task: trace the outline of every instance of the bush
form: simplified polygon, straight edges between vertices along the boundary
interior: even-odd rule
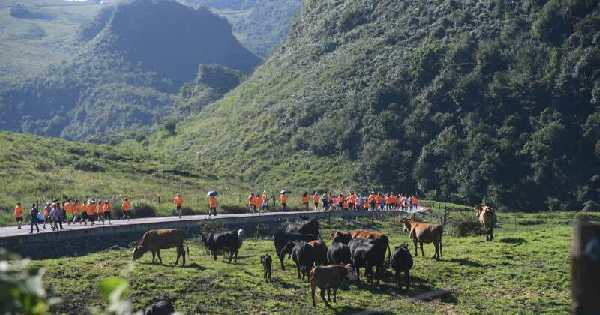
[[[156,208],[151,205],[143,202],[139,202],[141,203],[135,204],[131,214],[133,218],[154,217],[156,216]]]
[[[584,202],[584,206],[582,210],[587,212],[592,211],[600,211],[600,205],[599,203],[592,200],[587,200],[589,201]]]
[[[482,233],[480,223],[474,219],[465,218],[460,221],[451,224],[454,236],[462,237],[470,235],[479,235]]]

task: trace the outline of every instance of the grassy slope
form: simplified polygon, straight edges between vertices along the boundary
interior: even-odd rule
[[[0,132],[0,208],[11,209],[17,201],[21,201],[27,208],[33,202],[66,196],[74,198],[99,197],[108,198],[126,195],[137,203],[142,199],[156,208],[159,215],[170,214],[171,205],[169,200],[180,188],[187,200],[186,204],[197,209],[205,205],[205,192],[211,188],[228,193],[238,192],[243,185],[219,178],[189,164],[175,164],[169,156],[153,155],[138,147],[135,143],[119,147],[103,146],[73,142],[52,138],[43,138],[29,135]],[[0,226],[13,221],[11,211],[0,211]],[[174,175],[173,171],[184,169],[189,173],[182,176]],[[238,203],[230,197],[230,201],[222,198],[222,203]],[[162,196],[161,205],[156,202],[156,195]],[[100,167],[98,171],[85,171],[94,167]]]
[[[502,228],[497,230],[496,241],[487,243],[479,236],[460,238],[445,236],[443,260],[437,263],[428,257],[434,252],[431,244],[425,248],[427,258],[417,257],[412,274],[415,286],[410,292],[398,292],[389,282],[375,290],[354,285],[340,292],[338,303],[329,308],[319,301],[317,312],[327,314],[357,312],[364,310],[378,310],[391,313],[429,314],[452,312],[461,314],[474,313],[567,313],[569,309],[569,262],[568,251],[573,213],[501,214],[499,220]],[[273,254],[272,240],[249,239],[244,243],[239,264],[226,264],[220,259],[216,263],[206,256],[196,241],[188,241],[192,255],[192,266],[187,268],[174,268],[169,265],[151,265],[149,255],[131,265],[129,249],[112,250],[82,257],[37,261],[33,264],[48,269],[43,281],[58,295],[66,299],[57,307],[56,312],[81,312],[85,305],[91,306],[100,304],[97,282],[104,277],[120,275],[129,279],[131,286],[131,298],[136,308],[140,308],[162,295],[176,299],[176,309],[184,313],[238,314],[243,313],[295,314],[312,312],[308,285],[297,280],[291,261],[287,261],[288,270],[284,272],[274,265],[273,284],[262,284],[259,256],[266,252]],[[380,229],[391,235],[392,246],[407,241],[407,237],[396,224],[388,221],[372,225],[368,219],[351,224],[335,220],[332,227],[323,222],[326,230],[365,227]],[[452,288],[455,293],[450,299],[428,303],[412,301],[408,298],[431,288]],[[171,265],[175,258],[174,250],[165,250],[163,256],[164,261]]]
[[[73,55],[78,47],[76,36],[81,25],[88,21],[92,20],[101,7],[97,3],[89,4],[68,3],[58,0],[9,0],[0,5],[0,81],[4,78],[10,76],[27,77],[39,73],[49,65],[59,63],[68,59]],[[17,3],[23,4],[31,9],[49,14],[54,18],[49,20],[33,19],[18,19],[9,15],[9,6]]]

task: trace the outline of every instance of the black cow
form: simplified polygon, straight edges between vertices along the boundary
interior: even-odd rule
[[[296,223],[292,223],[288,224],[285,231],[289,233],[295,233],[307,235],[315,235],[318,239],[320,235],[319,230],[319,223],[317,219],[312,219],[312,220]]]
[[[371,239],[358,238],[352,239],[349,244],[352,260],[352,265],[357,274],[357,278],[359,278],[360,268],[365,268],[365,275],[370,284],[372,283],[374,278],[379,284],[379,279],[382,278],[385,272],[386,259],[385,255],[388,248],[388,241],[386,236],[385,238]],[[373,267],[377,271],[373,274]]]
[[[168,300],[159,300],[151,305],[145,309],[144,314],[145,315],[170,315],[174,313],[175,313],[175,311],[174,307],[170,301]]]
[[[284,263],[285,253],[285,247],[289,242],[298,241],[306,241],[306,242],[318,239],[316,235],[308,235],[297,233],[289,233],[284,230],[280,230],[274,234],[274,244],[278,258],[279,258],[282,270],[285,270]],[[289,253],[291,256],[291,251]]]
[[[400,280],[400,272],[403,272],[404,276],[404,280],[407,290],[410,289],[410,279],[409,274],[410,270],[413,266],[413,259],[407,244],[403,244],[402,246],[396,247],[393,255],[391,261],[391,267],[395,272],[395,276],[398,286],[401,287]]]
[[[351,253],[350,249],[348,245],[342,242],[336,241],[334,240],[328,250],[327,254],[327,258],[330,264],[335,265],[344,265],[352,263]]]
[[[238,252],[242,244],[243,240],[243,231],[244,230],[240,229],[236,231],[223,232],[219,233],[211,233],[207,235],[202,234],[201,239],[204,244],[210,252],[214,259],[217,260],[217,256],[220,251],[225,251],[228,255],[229,263],[233,258],[235,262],[237,262]]]
[[[311,245],[304,241],[292,241],[287,243],[284,250],[291,253],[292,258],[296,265],[297,271],[297,275],[298,279],[304,280],[306,276],[309,281],[309,273],[315,263],[315,258],[314,251]]]

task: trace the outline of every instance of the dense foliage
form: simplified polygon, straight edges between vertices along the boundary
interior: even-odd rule
[[[345,187],[349,186],[424,193],[430,197],[472,203],[484,202],[521,209],[562,208],[581,208],[584,202],[600,200],[600,48],[600,8],[598,2],[585,0],[473,1],[466,3],[452,0],[408,1],[383,0],[374,2],[305,0],[303,15],[293,25],[288,41],[247,81],[223,99],[186,123],[170,141],[159,141],[170,149],[202,153],[211,167],[225,167],[244,180]]]
[[[206,9],[193,9],[171,1],[138,1],[124,3],[101,11],[94,23],[82,30],[81,37],[88,41],[80,53],[67,62],[50,67],[45,73],[31,80],[12,82],[9,86],[0,87],[0,129],[94,141],[106,141],[109,135],[120,134],[124,130],[137,130],[139,134],[148,133],[166,114],[174,112],[175,97],[184,83],[194,81],[200,64],[215,64],[234,69],[222,72],[250,72],[260,60],[239,44],[231,32],[231,28],[227,21],[211,13]],[[232,88],[231,82],[226,85]]]

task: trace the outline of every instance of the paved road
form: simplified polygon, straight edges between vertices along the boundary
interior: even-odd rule
[[[160,217],[142,218],[126,220],[112,220],[112,224],[110,225],[106,221],[105,224],[100,223],[93,226],[80,224],[78,223],[69,225],[63,224],[64,229],[68,230],[101,229],[110,226],[123,226],[141,224],[166,222],[183,221],[200,221],[209,219],[208,215],[192,215],[190,216],[183,216],[181,219],[177,217]],[[30,230],[30,225],[25,223],[20,230],[15,226],[0,227],[0,238],[19,235],[28,235]],[[267,212],[269,213],[251,214],[220,214],[215,218],[239,218],[259,216],[278,215],[306,213],[308,212]],[[42,224],[39,224],[40,229],[40,233],[52,233],[51,228],[47,225],[45,230],[42,229]],[[34,234],[36,234],[35,226],[34,228]]]
[[[93,226],[80,224],[80,223],[68,225],[63,223],[63,228],[67,231],[71,230],[100,229],[111,226],[122,226],[142,224],[183,221],[199,221],[212,219],[216,217],[208,217],[208,215],[192,215],[190,216],[183,216],[181,219],[177,217],[160,217],[142,218],[126,220],[112,220],[112,224],[110,226],[107,221],[106,224],[98,223]],[[311,211],[298,211],[296,212],[271,212],[252,214],[220,214],[215,218],[239,218],[274,215],[293,215],[305,213],[311,213]],[[30,230],[30,225],[25,223],[20,230],[15,226],[0,227],[0,238],[21,235],[28,235]],[[419,212],[422,208],[420,206],[418,210],[410,211],[399,211],[395,210],[377,211],[375,212],[383,212],[406,213],[410,214],[415,212]],[[40,229],[40,233],[52,233],[51,228],[47,225],[45,230],[42,229],[42,224],[39,224]],[[37,233],[34,227],[34,234],[38,234]]]

